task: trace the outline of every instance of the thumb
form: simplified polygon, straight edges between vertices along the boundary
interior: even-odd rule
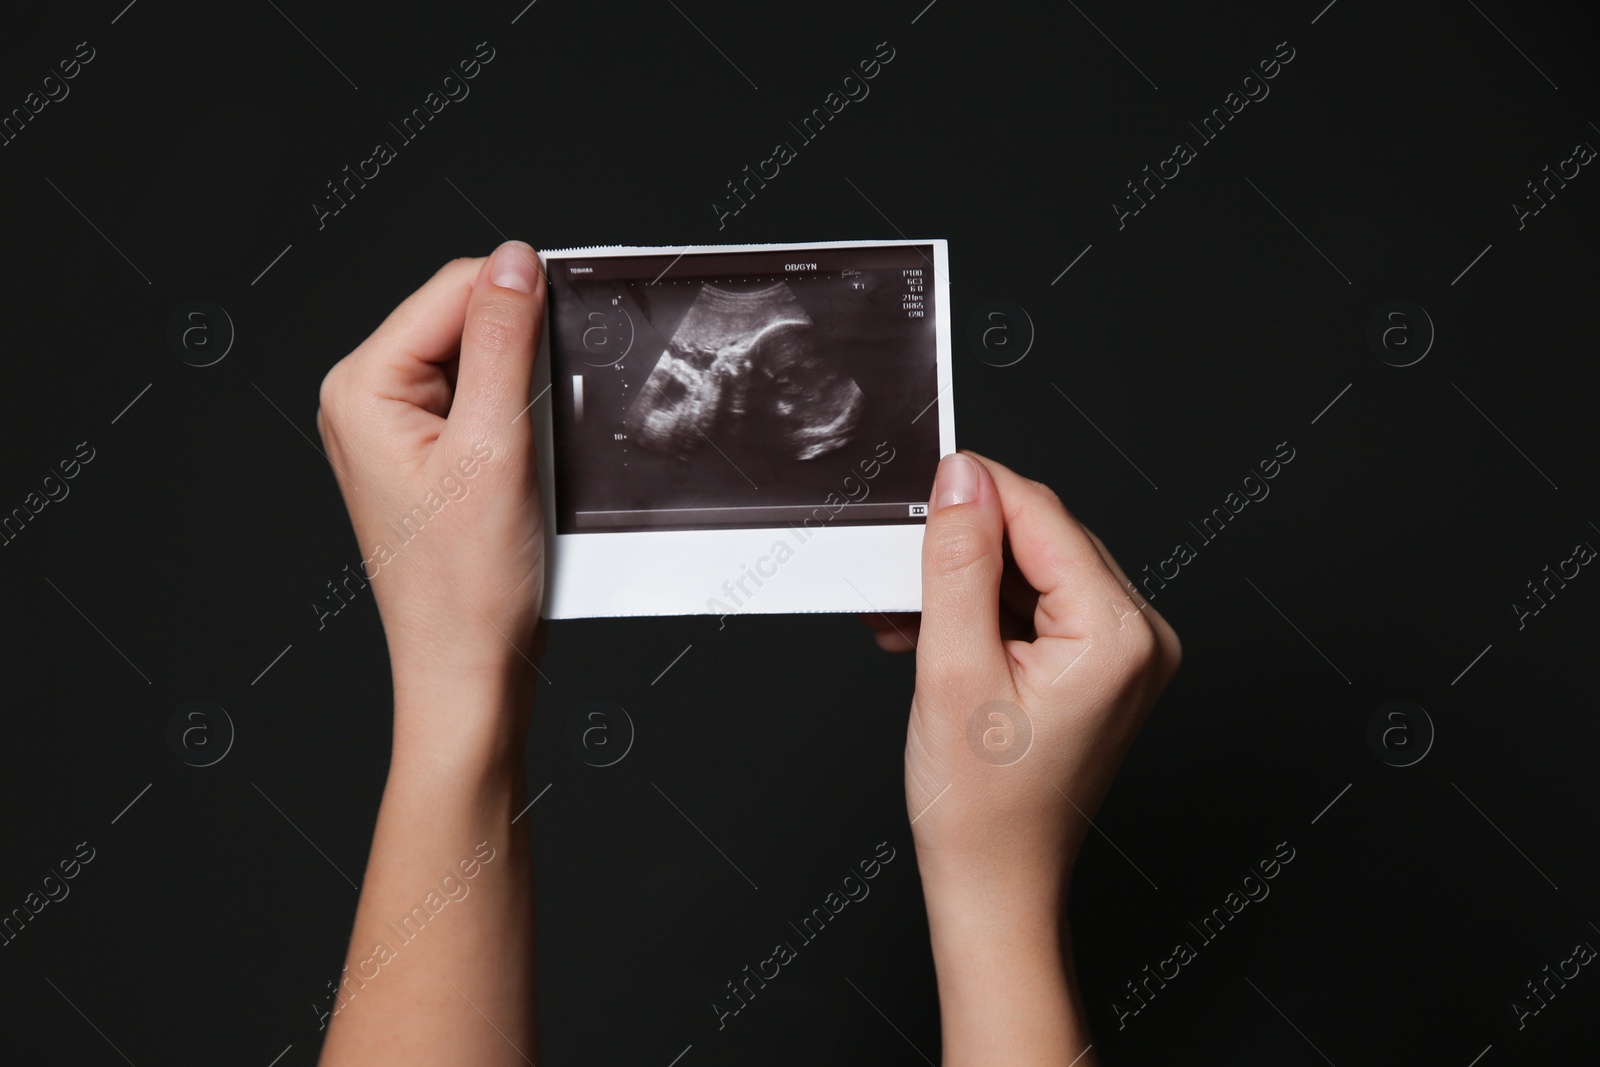
[[[966,455],[957,452],[943,458],[936,474],[924,537],[922,563],[923,601],[917,657],[918,686],[931,685],[940,695],[975,701],[997,697],[1012,685],[999,630],[999,591],[1003,565],[1002,549],[1004,525],[998,490],[984,465]]]
[[[545,314],[546,288],[543,269],[533,248],[521,241],[509,241],[499,246],[479,271],[470,296],[462,334],[458,378],[448,421],[464,419],[493,438],[504,435],[516,417],[529,404],[534,361]]]

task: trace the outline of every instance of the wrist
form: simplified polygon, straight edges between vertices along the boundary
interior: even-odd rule
[[[416,769],[430,775],[445,774],[457,780],[479,778],[487,784],[521,772],[534,688],[534,671],[526,663],[497,670],[463,670],[402,668],[397,661],[394,673],[395,709],[391,774]]]
[[[531,676],[537,677],[536,661],[542,649],[542,632],[529,634],[516,630],[516,644],[505,634],[491,627],[464,625],[422,634],[411,631],[389,633],[387,642],[391,671],[397,693],[403,688],[420,692],[446,685],[451,690],[462,687],[475,691],[522,684]]]
[[[935,874],[923,867],[922,882],[928,920],[936,954],[942,945],[984,944],[998,948],[1026,943],[1030,945],[1059,945],[1066,929],[1066,888],[1063,882],[1036,872],[1014,871],[1007,877],[990,877],[970,870],[960,875],[946,872]]]
[[[977,907],[985,902],[1011,912],[1022,912],[1041,921],[1065,914],[1065,904],[1076,847],[1056,834],[1009,833],[1003,828],[991,827],[987,833],[939,834],[913,827],[918,867],[925,895],[932,901],[950,901],[952,907]]]
[[[988,880],[924,883],[931,944],[939,995],[945,1064],[955,1067],[989,1063],[1061,1065],[1075,1060],[1087,1042],[1071,967],[1063,901],[1045,886],[1010,885]]]

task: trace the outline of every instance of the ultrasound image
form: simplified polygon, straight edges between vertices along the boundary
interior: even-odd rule
[[[752,292],[731,292],[706,283],[701,289],[626,414],[624,424],[630,436],[644,448],[685,460],[720,433],[737,440],[751,437],[752,425],[791,459],[808,460],[840,448],[851,440],[861,420],[865,397],[855,380],[830,368],[818,352],[817,330],[786,282]]]
[[[558,533],[715,528],[785,528],[805,520],[831,497],[849,506],[828,513],[830,526],[920,523],[940,451],[938,347],[927,247],[889,245],[605,257],[574,256],[552,260],[550,301],[555,512]]]

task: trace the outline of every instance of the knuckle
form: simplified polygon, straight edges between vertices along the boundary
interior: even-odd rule
[[[1140,615],[1141,623],[1126,645],[1129,671],[1150,679],[1159,687],[1164,687],[1176,673],[1182,658],[1182,645],[1171,625],[1149,605]]]
[[[1149,616],[1149,607],[1141,611],[1128,610],[1123,612],[1117,621],[1116,628],[1110,635],[1116,649],[1116,659],[1122,671],[1126,673],[1143,672],[1156,660],[1160,647],[1156,626]]]
[[[433,278],[439,278],[462,268],[463,265],[477,261],[474,257],[464,256],[457,256],[447,261],[436,270]]]
[[[482,351],[498,354],[515,350],[526,341],[526,315],[508,302],[490,299],[477,307],[470,317],[465,329],[465,342]]]
[[[330,421],[345,399],[349,371],[345,360],[339,360],[327,371],[319,387],[318,398],[319,405],[318,416],[319,429],[325,421]]]
[[[1130,658],[1141,667],[1149,665],[1156,657],[1158,646],[1155,628],[1145,613],[1138,613],[1135,621],[1128,626],[1124,632]]]
[[[1179,635],[1165,620],[1158,617],[1158,632],[1164,656],[1165,677],[1169,679],[1177,673],[1183,658],[1183,646]]]
[[[1041,481],[1029,479],[1028,490],[1033,496],[1037,505],[1065,509],[1060,497],[1050,486]]]
[[[927,531],[925,556],[930,572],[941,577],[959,576],[988,561],[990,554],[988,543],[981,531],[966,523],[951,523]]]

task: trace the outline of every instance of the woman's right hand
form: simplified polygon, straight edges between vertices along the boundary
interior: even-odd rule
[[[1068,873],[1092,817],[1147,713],[1178,667],[1182,647],[1173,629],[1135,590],[1099,539],[1075,520],[1050,489],[974,453],[958,453],[943,460],[936,478],[923,549],[923,609],[919,624],[886,630],[880,642],[893,649],[916,634],[917,671],[906,745],[906,791],[920,863],[938,879],[1011,879],[1019,870],[1044,864]]]
[[[1099,539],[1075,520],[1048,488],[973,453],[957,453],[940,462],[923,545],[923,610],[920,617],[876,618],[879,644],[892,651],[916,647],[916,679],[905,748],[905,787],[939,980],[946,1065],[986,1062],[1065,1064],[1084,1053],[1089,1039],[1077,995],[1065,922],[1065,898],[1074,862],[1094,814],[1149,710],[1177,669],[1182,651],[1176,633],[1135,590]]]

